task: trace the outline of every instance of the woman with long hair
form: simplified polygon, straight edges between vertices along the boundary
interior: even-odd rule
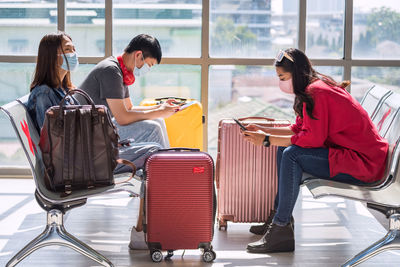
[[[39,46],[36,67],[27,106],[28,111],[39,133],[43,125],[46,110],[52,106],[58,105],[69,90],[76,88],[71,81],[71,72],[77,69],[79,63],[75,47],[70,36],[63,32],[51,33],[44,36],[41,40]],[[162,148],[158,143],[148,142],[132,143],[128,146],[120,146],[120,157],[132,161],[138,169],[143,167],[145,159],[152,153]],[[118,165],[113,172],[118,173],[129,171],[130,167],[123,165]],[[73,97],[66,99],[67,104],[80,103]]]
[[[43,124],[45,111],[51,106],[58,105],[68,91],[75,88],[71,81],[71,76],[70,72],[76,69],[79,64],[76,52],[70,36],[65,33],[61,32],[45,35],[40,42],[38,51],[37,62],[34,74],[34,77],[30,87],[31,93],[28,102],[28,110],[39,132]]]
[[[28,111],[38,131],[42,128],[45,116],[46,110],[52,106],[59,105],[66,94],[69,90],[76,88],[71,81],[71,71],[76,70],[79,64],[74,45],[70,36],[62,32],[57,33],[51,33],[44,36],[40,41],[36,67],[28,101],[27,106]],[[121,146],[119,149],[119,157],[125,159],[132,161],[138,169],[142,168],[147,157],[161,148],[160,144],[152,142],[143,142],[139,143],[130,143],[129,146]],[[144,247],[145,245],[143,233],[137,233],[134,226],[132,232],[131,244],[131,248]],[[118,164],[113,173],[120,173],[132,171],[130,167],[126,165]],[[71,104],[80,104],[74,97],[68,98],[66,105]],[[143,214],[140,211],[138,222]],[[156,134],[156,132],[151,132],[148,134]]]
[[[319,73],[315,71],[306,55],[300,50],[291,48],[284,51],[280,51],[275,61],[276,72],[279,79],[279,88],[284,92],[295,95],[293,108],[296,115],[296,123],[288,127],[276,128],[263,127],[259,125],[248,125],[247,130],[242,133],[247,140],[257,145],[263,145],[267,147],[271,145],[279,146],[277,154],[278,188],[273,211],[265,224],[251,227],[250,232],[257,234],[264,235],[262,239],[247,246],[248,251],[254,253],[287,252],[295,250],[294,237],[294,221],[292,214],[298,195],[303,172],[319,178],[360,185],[373,183],[381,179],[385,170],[388,147],[387,141],[382,138],[366,112],[361,106],[345,89],[349,82],[338,83],[328,76]]]

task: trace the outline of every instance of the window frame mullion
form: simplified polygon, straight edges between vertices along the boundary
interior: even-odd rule
[[[299,9],[298,7],[299,15],[298,35],[298,49],[304,52],[306,51],[306,28],[307,8],[307,0],[299,0]]]
[[[66,23],[66,0],[57,0],[57,27],[58,31],[65,31]]]

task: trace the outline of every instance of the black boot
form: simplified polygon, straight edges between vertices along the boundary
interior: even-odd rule
[[[267,229],[269,224],[272,223],[273,218],[276,212],[275,210],[271,210],[269,215],[265,223],[261,225],[255,225],[250,227],[249,231],[254,234],[259,235],[264,235]]]
[[[270,223],[272,223],[273,218],[276,213],[276,211],[275,210],[271,210],[270,214],[267,219],[267,220],[264,224],[260,225],[255,225],[250,227],[249,231],[254,234],[259,235],[264,235],[266,232]],[[291,224],[294,231],[294,218],[295,217],[291,216]]]
[[[285,226],[281,226],[271,223],[268,227],[266,232],[262,239],[256,242],[249,243],[247,247],[247,251],[251,253],[262,253],[283,252],[290,252],[294,251],[295,247],[294,233],[290,222]]]

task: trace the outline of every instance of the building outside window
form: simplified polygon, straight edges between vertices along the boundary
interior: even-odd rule
[[[311,59],[317,70],[338,80],[352,79],[351,93],[359,100],[368,88],[375,83],[400,92],[400,6],[396,0],[333,0],[329,1],[311,0],[144,0],[104,0],[58,1],[54,0],[10,1],[0,2],[0,103],[4,104],[29,92],[39,41],[47,33],[61,29],[70,34],[76,46],[81,65],[77,72],[73,73],[73,82],[78,86],[95,64],[107,56],[121,54],[131,38],[140,33],[147,33],[159,38],[163,52],[163,62],[144,77],[138,79],[130,89],[134,104],[138,104],[142,99],[166,96],[178,96],[196,99],[202,101],[207,119],[207,130],[208,151],[214,156],[217,148],[217,132],[218,122],[221,118],[253,116],[294,119],[292,108],[293,97],[278,90],[278,82],[273,65],[274,57],[279,50],[294,47],[304,50]],[[0,122],[4,129],[0,134],[0,166],[26,164],[23,154],[5,117],[1,113]],[[64,3],[65,11],[60,7],[57,3]],[[306,3],[306,9],[299,5]]]

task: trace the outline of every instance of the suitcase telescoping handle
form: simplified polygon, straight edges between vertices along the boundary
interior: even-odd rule
[[[238,120],[242,122],[242,121],[249,120],[261,120],[269,122],[275,122],[279,124],[285,124],[289,125],[292,123],[288,120],[278,119],[279,120],[275,119],[266,117],[246,117],[242,118],[238,118]]]
[[[167,97],[155,98],[155,101],[159,101],[171,99],[174,99],[182,101],[187,101],[187,99],[185,98],[171,96]]]
[[[259,120],[275,121],[276,120],[272,118],[262,117],[243,117],[245,118],[240,118],[237,120],[241,121],[254,119]]]
[[[155,101],[158,103],[163,103],[164,100],[174,100],[174,102],[175,102],[179,105],[184,105],[188,100],[189,99],[179,97],[175,97],[172,96],[168,97],[155,98]]]
[[[157,150],[160,151],[187,151],[198,152],[201,150],[199,149],[192,148],[178,147],[172,147],[174,148],[163,149]]]

